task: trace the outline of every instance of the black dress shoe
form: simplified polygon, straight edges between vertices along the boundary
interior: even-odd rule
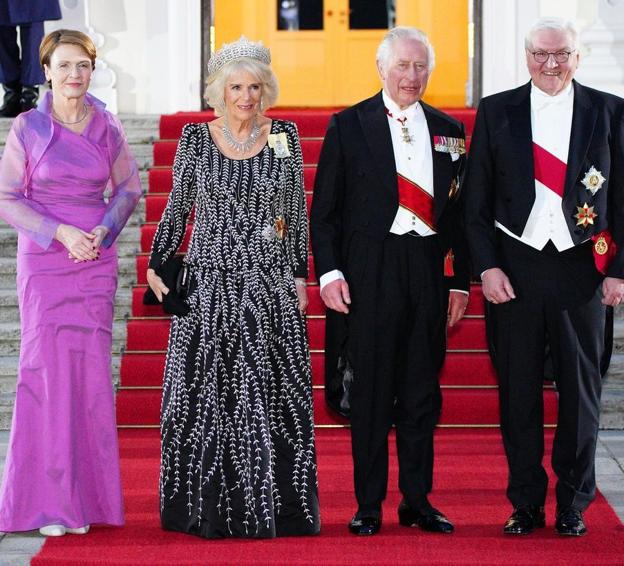
[[[449,534],[454,531],[454,526],[442,513],[432,507],[424,511],[419,511],[412,508],[403,500],[398,507],[399,524],[408,527],[419,527],[424,530],[438,533]]]
[[[543,528],[545,525],[545,516],[543,506],[527,505],[523,505],[514,508],[513,512],[505,524],[503,530],[504,534],[521,535],[525,535],[530,533],[537,528]]]
[[[369,513],[358,511],[350,521],[348,527],[350,532],[357,535],[366,536],[373,535],[379,532],[382,522],[382,516],[381,512],[374,513]]]
[[[3,85],[4,93],[3,103],[0,109],[0,117],[16,117],[21,111],[20,99],[22,87],[18,80],[8,83]]]
[[[583,519],[582,512],[571,507],[557,508],[555,529],[558,534],[570,536],[582,536],[586,534],[587,530]]]

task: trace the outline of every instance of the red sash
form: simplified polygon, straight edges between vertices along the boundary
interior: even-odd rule
[[[533,143],[534,173],[535,179],[562,198],[564,190],[567,164],[534,142]]]
[[[434,202],[433,197],[418,185],[418,184],[397,173],[398,181],[399,205],[413,213],[415,215],[431,229],[435,230]]]
[[[539,182],[562,198],[565,184],[566,169],[567,165],[560,160],[555,156],[537,144],[533,143],[533,150],[535,177]],[[591,239],[594,243],[593,250],[594,262],[597,269],[601,273],[606,274],[609,267],[615,256],[617,249],[615,244],[609,231],[606,230],[594,235]]]

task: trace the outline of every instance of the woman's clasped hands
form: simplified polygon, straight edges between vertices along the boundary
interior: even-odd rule
[[[68,259],[73,259],[75,263],[95,260],[99,258],[101,245],[109,230],[104,226],[99,225],[93,228],[90,232],[86,232],[74,226],[66,224],[60,224],[56,231],[55,238],[68,250]]]

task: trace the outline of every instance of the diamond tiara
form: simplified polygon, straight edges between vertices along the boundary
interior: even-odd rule
[[[261,41],[257,42],[250,41],[242,34],[239,40],[229,43],[224,43],[222,47],[211,56],[207,66],[208,75],[212,75],[220,70],[223,66],[232,61],[244,58],[249,58],[257,60],[268,65],[270,64],[271,58],[269,49],[263,46]]]

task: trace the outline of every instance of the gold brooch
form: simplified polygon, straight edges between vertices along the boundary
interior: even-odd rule
[[[594,220],[598,215],[594,211],[594,207],[585,203],[582,207],[577,205],[577,212],[574,216],[577,220],[577,226],[582,226],[583,228],[587,228],[589,224],[594,225]]]
[[[604,236],[600,236],[594,245],[594,249],[597,255],[604,255],[608,252],[609,248],[609,246]]]
[[[279,215],[275,220],[274,227],[276,237],[281,240],[285,238],[286,234],[287,234],[288,228],[287,224],[283,216]]]

